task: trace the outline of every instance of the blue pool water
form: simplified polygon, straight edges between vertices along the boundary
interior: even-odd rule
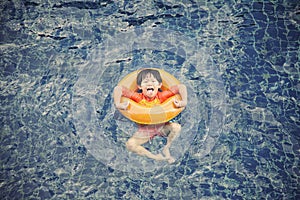
[[[177,1],[173,0],[141,1],[37,1],[0,1],[1,14],[0,49],[1,55],[0,94],[1,150],[0,199],[300,199],[300,167],[299,163],[300,147],[299,61],[300,3],[292,0],[278,1]],[[188,87],[189,103],[186,110],[173,120],[182,125],[182,133],[170,149],[176,160],[172,166],[164,162],[156,162],[127,152],[124,144],[136,129],[135,125],[120,114],[113,105],[111,93],[115,85],[127,74],[142,67],[159,67],[171,73]],[[145,146],[153,152],[160,152],[166,141],[161,138],[157,138]]]

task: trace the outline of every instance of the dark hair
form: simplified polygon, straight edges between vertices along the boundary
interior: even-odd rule
[[[162,79],[160,74],[158,70],[152,69],[144,69],[140,71],[137,76],[137,85],[139,85],[140,86],[142,81],[147,75],[148,74],[152,74],[155,79],[160,83],[162,83]]]

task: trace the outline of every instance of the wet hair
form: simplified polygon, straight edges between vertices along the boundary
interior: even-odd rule
[[[158,70],[152,69],[144,69],[140,71],[137,76],[137,85],[141,86],[141,83],[143,79],[148,75],[146,74],[152,74],[155,79],[160,83],[162,83],[162,79],[160,74]],[[140,93],[143,91],[139,89],[137,92]],[[162,92],[163,91],[159,88],[158,92]]]
[[[159,71],[152,69],[144,69],[140,71],[137,76],[137,85],[141,86],[141,83],[143,79],[148,75],[146,74],[152,74],[155,79],[160,83],[162,83],[162,79],[160,74]]]

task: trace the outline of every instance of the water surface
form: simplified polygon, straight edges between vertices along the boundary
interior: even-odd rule
[[[0,72],[1,124],[1,199],[299,199],[299,153],[299,30],[300,14],[298,1],[194,1],[88,1],[52,1],[42,2],[36,1],[11,1],[1,2],[1,68]],[[182,124],[182,134],[171,149],[177,160],[175,164],[159,163],[127,153],[124,143],[136,128],[134,124],[122,117],[114,107],[111,95],[113,88],[125,75],[143,66],[161,67],[187,85],[190,97],[187,109],[174,120]],[[146,146],[152,151],[159,151],[165,142],[161,137]]]

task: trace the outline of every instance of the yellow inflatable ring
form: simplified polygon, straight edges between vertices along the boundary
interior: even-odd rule
[[[177,94],[171,97],[159,105],[155,105],[149,108],[139,104],[132,100],[125,97],[121,97],[121,102],[130,101],[130,104],[127,110],[119,110],[124,116],[133,121],[140,124],[158,124],[170,121],[172,119],[178,115],[184,108],[176,108],[173,102],[175,98],[181,100],[181,95]],[[161,69],[151,68],[159,71],[163,81],[161,89],[165,90],[174,85],[180,84],[180,82],[172,75]],[[131,73],[126,76],[120,81],[118,85],[127,87],[131,90],[135,91],[138,89],[136,81],[137,75],[140,70],[138,70]]]

